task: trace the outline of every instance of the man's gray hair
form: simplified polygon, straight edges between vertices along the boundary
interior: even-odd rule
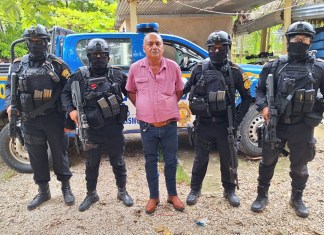
[[[147,34],[146,34],[143,40],[143,46],[145,46],[145,42],[148,38],[150,35],[156,35],[161,41],[163,44],[163,39],[162,38],[158,33],[152,32]]]

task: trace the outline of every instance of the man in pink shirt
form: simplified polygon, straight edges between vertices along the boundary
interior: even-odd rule
[[[131,65],[129,72],[126,88],[129,98],[136,108],[136,117],[140,124],[142,142],[146,161],[145,165],[146,173],[150,194],[150,198],[145,209],[147,213],[153,213],[160,201],[159,196],[159,174],[158,170],[159,148],[162,149],[165,166],[164,171],[168,195],[167,201],[172,204],[175,209],[179,211],[184,211],[184,205],[177,195],[176,184],[176,179],[178,140],[177,122],[180,118],[178,106],[178,102],[184,93],[182,91],[184,86],[182,81],[180,68],[175,62],[163,57],[164,50],[162,38],[157,33],[149,33],[144,38],[143,50],[147,56]]]

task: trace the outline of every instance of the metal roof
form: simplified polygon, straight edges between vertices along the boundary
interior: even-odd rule
[[[269,14],[261,17],[257,19],[244,23],[245,24],[235,26],[233,30],[234,34],[238,35],[243,34],[249,33],[263,29],[283,23],[283,10],[279,11],[276,11]],[[292,7],[292,20],[293,22],[301,20],[324,20],[324,4],[317,4],[313,5],[297,7]]]
[[[162,0],[137,0],[137,15],[183,15],[204,15],[217,14],[221,15],[225,13],[234,14],[238,12],[249,10],[261,5],[272,2],[268,0],[168,0],[167,3],[163,3]],[[116,13],[115,29],[119,28],[124,19],[129,16],[130,13],[129,0],[119,0]]]

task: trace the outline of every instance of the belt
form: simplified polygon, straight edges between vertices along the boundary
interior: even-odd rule
[[[169,119],[169,120],[161,122],[152,123],[148,123],[151,125],[158,128],[163,127],[173,122],[177,122],[176,121],[175,119]]]

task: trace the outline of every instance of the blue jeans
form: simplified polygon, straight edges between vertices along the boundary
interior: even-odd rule
[[[168,195],[172,196],[177,195],[176,186],[176,173],[178,161],[177,159],[178,141],[178,136],[177,123],[173,122],[163,127],[157,128],[148,124],[144,122],[140,121],[141,136],[143,147],[145,159],[145,163],[146,175],[148,183],[150,194],[151,199],[159,197],[159,175],[158,168],[159,152],[159,148],[162,151],[165,165],[164,172],[168,194]]]

